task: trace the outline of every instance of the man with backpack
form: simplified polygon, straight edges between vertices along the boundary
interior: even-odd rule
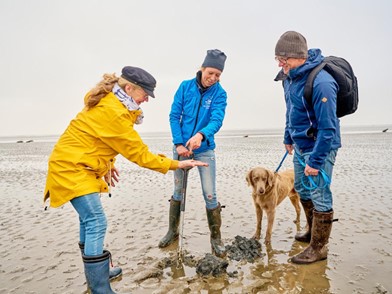
[[[295,151],[293,159],[295,174],[295,189],[299,193],[307,221],[306,232],[296,234],[295,239],[310,244],[305,250],[291,258],[292,262],[298,264],[307,264],[326,259],[328,254],[327,246],[331,231],[333,219],[333,203],[330,182],[337,152],[341,145],[339,119],[337,115],[337,100],[339,89],[339,84],[327,70],[321,69],[314,79],[311,98],[309,102],[304,96],[305,85],[308,77],[312,70],[322,63],[324,59],[320,49],[308,49],[305,37],[296,31],[288,31],[281,36],[276,45],[275,52],[275,58],[281,70],[275,80],[282,80],[286,105],[286,121],[284,137],[284,144],[287,151],[291,154]]]

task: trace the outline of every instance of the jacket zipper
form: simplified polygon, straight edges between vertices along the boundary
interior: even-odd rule
[[[194,127],[191,133],[191,138],[194,134],[194,132],[196,128],[198,120],[200,108],[202,103],[203,98],[203,94],[199,94],[201,95],[200,100],[198,106],[196,118]]]

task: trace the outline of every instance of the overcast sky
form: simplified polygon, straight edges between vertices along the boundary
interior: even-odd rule
[[[359,110],[354,114],[341,119],[342,126],[392,124],[392,90],[390,72],[392,65],[392,0],[377,1],[347,0],[312,1],[208,0],[189,1],[185,0],[144,1],[124,0],[0,0],[0,40],[1,44],[0,65],[0,136],[27,135],[56,135],[62,133],[70,121],[82,108],[84,94],[99,81],[104,73],[120,74],[123,66],[129,65],[143,67],[157,78],[156,98],[142,105],[145,116],[144,123],[136,127],[139,132],[170,131],[168,117],[174,93],[182,80],[193,78],[203,61],[207,50],[217,48],[225,52],[228,57],[220,82],[228,94],[228,105],[223,130],[283,128],[285,107],[281,84],[272,81],[279,69],[274,59],[275,44],[282,33],[288,30],[300,31],[307,39],[309,48],[320,48],[325,56],[330,55],[341,56],[350,61],[358,78],[360,99]]]

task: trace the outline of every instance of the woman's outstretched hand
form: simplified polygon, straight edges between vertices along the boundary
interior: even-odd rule
[[[208,166],[208,163],[203,162],[195,160],[181,160],[183,161],[179,161],[179,165],[178,168],[183,169],[191,168],[197,166]]]

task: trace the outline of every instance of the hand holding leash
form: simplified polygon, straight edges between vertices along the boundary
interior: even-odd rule
[[[318,170],[310,167],[305,162],[304,163],[296,153],[295,155],[296,157],[299,162],[304,168],[304,176],[301,177],[301,182],[304,188],[308,190],[312,190],[320,188],[323,188],[331,184],[331,180],[327,174],[323,169]],[[310,185],[309,187],[304,181],[304,177],[307,177]],[[319,184],[320,180],[321,179],[323,183]],[[314,176],[314,178],[311,177]]]
[[[294,149],[293,145],[289,144],[285,144],[285,148],[287,152],[291,155],[293,154]]]
[[[306,165],[304,170],[304,174],[307,176],[317,176],[319,172],[319,170],[317,169],[315,169],[311,167],[307,164]]]

